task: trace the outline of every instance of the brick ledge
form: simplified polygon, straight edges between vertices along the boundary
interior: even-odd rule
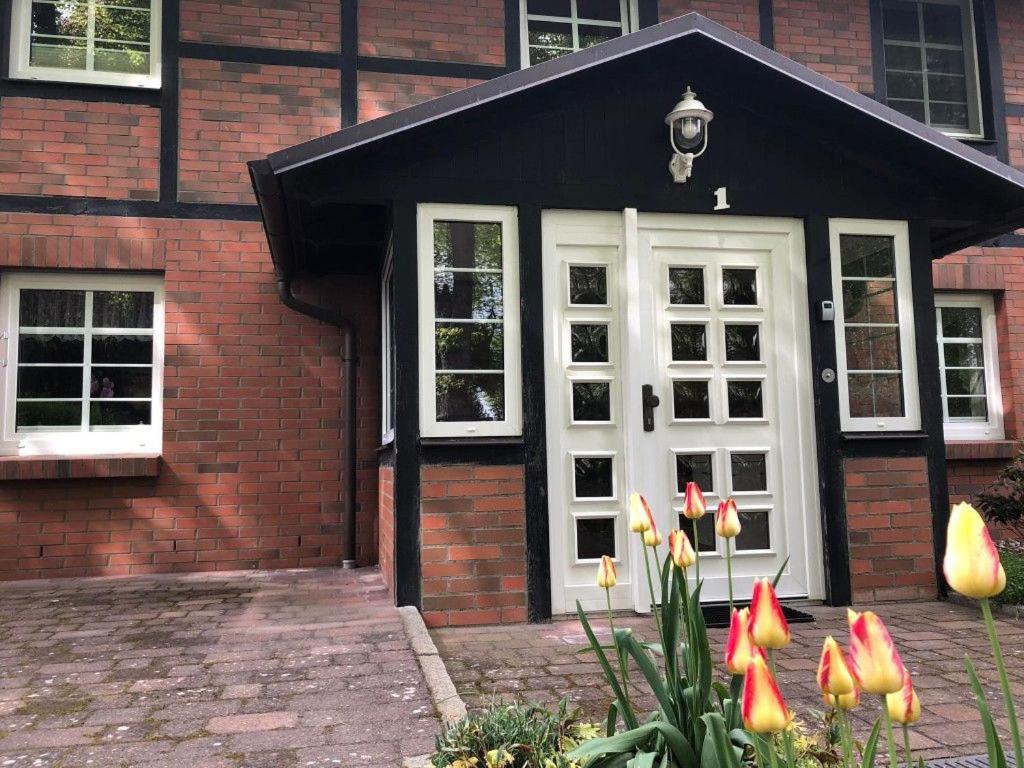
[[[1018,449],[1018,441],[1010,440],[998,440],[982,441],[947,441],[945,444],[947,460],[992,460],[1013,458],[1016,454]]]
[[[162,461],[160,455],[126,456],[16,456],[0,457],[0,480],[78,479],[95,478],[158,477]]]

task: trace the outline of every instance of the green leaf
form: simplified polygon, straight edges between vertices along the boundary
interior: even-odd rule
[[[659,671],[654,666],[649,656],[640,645],[634,636],[626,630],[616,630],[615,635],[616,639],[629,653],[634,659],[642,673],[647,680],[652,692],[659,703],[664,719],[673,725],[678,725],[676,709],[672,698]]]
[[[881,719],[877,719],[865,744],[862,756],[862,768],[874,768],[875,760],[881,728]]]
[[[784,571],[788,564],[790,558],[788,556],[781,565],[776,574],[772,582],[773,588],[777,588],[779,581],[780,581]]]
[[[965,664],[970,682],[976,698],[985,736],[990,768],[1007,768],[1006,757],[993,721],[989,705],[983,689],[977,676],[976,670],[969,656],[965,656]]]
[[[725,721],[719,713],[707,713],[700,718],[708,725],[707,737],[711,740],[713,746],[709,750],[709,745],[705,742],[704,753],[713,753],[717,758],[717,768],[739,768],[742,750],[734,746],[730,740],[727,731]],[[715,763],[708,763],[707,754],[702,754],[702,768],[715,768]]]
[[[619,704],[619,711],[627,728],[634,728],[637,724],[636,716],[624,694],[617,678],[609,663],[607,658],[592,629],[578,599],[576,604],[578,617],[590,643],[596,654],[615,697]]]
[[[689,743],[678,729],[662,721],[653,721],[612,737],[590,740],[573,749],[567,756],[574,760],[603,755],[620,755],[626,753],[632,754],[656,735],[660,734],[671,751],[676,762],[682,768],[698,768],[697,757]],[[595,767],[599,764],[593,763]]]
[[[612,701],[609,706],[606,722],[606,735],[610,737],[615,734],[615,728],[618,716],[618,705],[616,701]]]
[[[653,768],[655,759],[658,757],[657,753],[651,752],[647,752],[638,755],[632,759],[626,764],[627,768]]]

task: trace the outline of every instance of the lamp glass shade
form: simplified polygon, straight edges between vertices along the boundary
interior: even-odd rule
[[[685,151],[693,150],[702,144],[705,130],[705,122],[701,117],[687,116],[677,118],[672,123],[672,138],[677,149]]]

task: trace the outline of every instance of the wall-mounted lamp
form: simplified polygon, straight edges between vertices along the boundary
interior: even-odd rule
[[[665,122],[669,127],[670,143],[674,153],[669,165],[670,171],[676,183],[683,183],[690,177],[694,159],[704,153],[707,147],[708,135],[708,125],[713,118],[713,112],[707,109],[701,101],[697,100],[696,95],[688,86],[682,98],[665,118]]]

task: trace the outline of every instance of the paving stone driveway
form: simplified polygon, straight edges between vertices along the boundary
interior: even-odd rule
[[[115,579],[64,580],[0,586],[0,766],[235,768],[296,768],[306,766],[400,766],[402,757],[430,752],[438,726],[420,670],[376,571],[313,570]]]
[[[602,721],[611,697],[594,656],[579,654],[586,641],[577,620],[559,620],[549,624],[496,627],[433,629],[431,633],[459,692],[472,710],[495,698],[553,702],[568,694],[587,715]],[[886,620],[916,685],[926,713],[912,731],[912,745],[925,759],[985,753],[984,737],[964,671],[964,653],[969,653],[977,667],[993,709],[1002,712],[998,680],[977,610],[935,602],[878,605],[872,607]],[[793,624],[794,642],[778,654],[780,684],[789,705],[806,718],[812,710],[824,709],[814,679],[823,638],[830,633],[843,643],[847,638],[845,609],[815,606],[806,609],[817,617],[814,624]],[[1000,620],[1000,634],[1017,701],[1024,706],[1024,623]],[[652,620],[631,615],[617,619],[621,626],[632,626],[644,638],[654,638]],[[866,702],[856,712],[862,734],[880,711],[877,702]],[[726,630],[712,630],[713,652],[720,654],[724,645]],[[595,616],[594,624],[599,634],[607,638],[607,621]],[[1005,734],[1006,717],[1000,723]]]

